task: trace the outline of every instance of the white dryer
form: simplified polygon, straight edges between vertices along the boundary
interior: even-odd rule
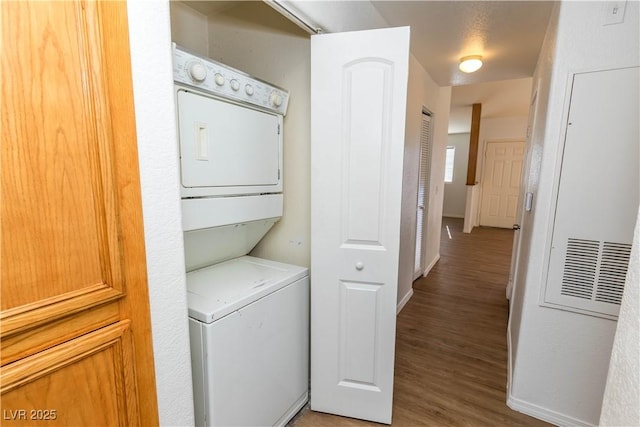
[[[270,426],[286,424],[308,401],[309,349],[309,281],[307,268],[246,256],[282,215],[282,124],[288,101],[287,91],[212,60],[196,56],[174,45],[174,77],[176,90],[182,207],[188,299],[195,414],[197,426]]]

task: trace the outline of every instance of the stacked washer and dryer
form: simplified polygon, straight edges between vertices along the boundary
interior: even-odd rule
[[[308,398],[309,322],[309,281],[307,268],[262,259],[246,255],[281,217],[283,209],[282,176],[283,120],[290,97],[287,91],[212,60],[194,55],[174,44],[174,74],[178,129],[183,224],[186,262],[190,336],[196,424],[210,426],[254,426],[285,425],[306,403]]]

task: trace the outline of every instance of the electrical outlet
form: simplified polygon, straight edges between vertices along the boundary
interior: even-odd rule
[[[619,24],[624,21],[624,17],[626,6],[626,1],[617,1],[605,1],[605,12],[603,17],[603,21],[602,25],[606,25]]]

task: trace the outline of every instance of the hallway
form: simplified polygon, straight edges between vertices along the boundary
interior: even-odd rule
[[[508,302],[505,298],[505,288],[508,278],[513,232],[507,229],[475,228],[471,234],[462,233],[462,219],[443,218],[440,259],[428,276],[414,282],[414,295],[398,316],[397,325],[393,426],[543,426],[548,424],[512,410],[506,406],[507,354],[506,334]],[[373,426],[377,424],[308,411],[294,423],[295,427],[344,426]]]

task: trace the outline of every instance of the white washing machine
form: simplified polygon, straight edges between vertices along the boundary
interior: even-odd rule
[[[288,101],[288,92],[209,59],[196,56],[174,45],[174,73],[178,127],[182,208],[188,299],[195,414],[197,426],[273,426],[286,424],[307,402],[309,369],[309,281],[307,268],[246,256],[280,218],[283,210],[282,166],[283,119]]]
[[[227,426],[284,426],[308,401],[308,323],[309,280],[306,268],[245,256],[188,273],[189,322],[196,419],[196,425]]]

